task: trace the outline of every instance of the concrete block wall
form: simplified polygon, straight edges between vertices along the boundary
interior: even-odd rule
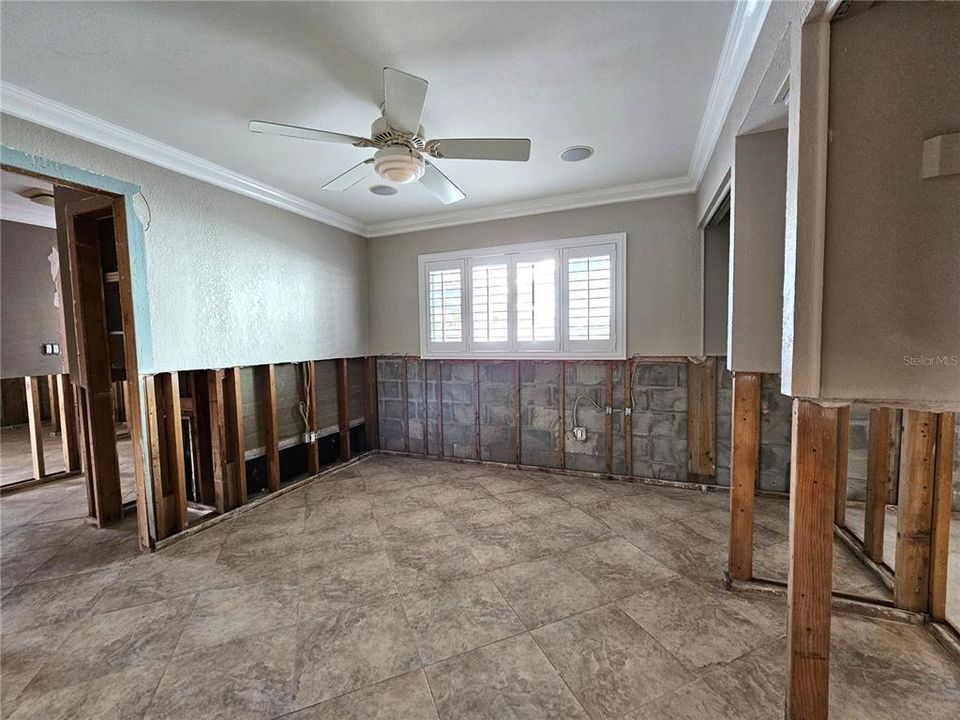
[[[611,375],[613,395],[611,473],[679,481],[688,481],[687,414],[687,363],[683,361],[635,361],[632,380],[633,408],[632,420],[633,468],[627,468],[623,409],[629,394],[625,362],[553,361],[424,361],[416,358],[380,357],[378,363],[381,447],[390,450],[510,463],[517,462],[516,432],[517,368],[520,372],[520,462],[525,465],[607,473],[607,418],[603,410],[607,405],[608,371]],[[766,490],[789,490],[791,400],[779,393],[779,375],[768,375],[762,381],[761,449],[759,487]],[[720,358],[717,385],[717,485],[729,485],[732,384]],[[560,373],[565,372],[564,464],[560,456]],[[575,423],[587,428],[587,440],[580,442],[572,436]],[[440,444],[440,375],[442,370],[442,454]],[[477,412],[481,436],[479,457],[477,451]]]
[[[634,473],[643,477],[686,482],[688,473],[687,422],[687,367],[685,362],[637,362],[634,367],[633,393],[635,402],[632,422]]]

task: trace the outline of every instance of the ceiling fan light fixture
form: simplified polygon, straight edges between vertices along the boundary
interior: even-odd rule
[[[592,147],[584,145],[575,145],[563,150],[560,154],[561,159],[568,162],[577,162],[585,160],[594,154],[594,150]]]
[[[390,146],[380,150],[374,155],[373,164],[375,172],[382,178],[392,183],[405,184],[419,180],[423,176],[425,169],[424,160],[420,154],[410,148],[399,146]]]

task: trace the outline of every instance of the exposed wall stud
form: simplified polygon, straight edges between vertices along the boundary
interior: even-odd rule
[[[178,373],[174,372],[145,377],[145,383],[149,454],[155,498],[157,539],[166,538],[186,528],[187,524],[187,511],[179,383]]]
[[[480,392],[480,382],[479,363],[474,361],[475,407],[475,453],[478,460],[482,460],[481,443]]]
[[[605,404],[608,409],[605,418],[606,440],[606,453],[605,466],[607,474],[612,474],[613,470],[613,417],[612,412],[613,402],[613,363],[609,361],[605,363],[606,369],[606,399]]]
[[[438,377],[437,384],[439,409],[438,407],[438,430],[440,449],[439,456],[444,458],[445,454],[443,419],[444,412],[443,405],[443,373],[442,369],[443,365],[441,360],[437,360],[437,367]]]
[[[365,431],[367,447],[371,449],[380,449],[378,391],[377,356],[370,356],[365,359]]]
[[[754,497],[759,459],[760,404],[760,373],[738,371],[733,374],[733,402],[732,413],[729,566],[730,575],[737,580],[752,580],[754,505]]]
[[[515,363],[515,418],[514,422],[515,428],[515,438],[516,464],[522,464],[522,438],[521,415],[521,369],[520,362],[518,359]]]
[[[61,420],[61,442],[65,472],[73,472],[80,469],[80,459],[78,443],[77,410],[75,404],[74,390],[68,374],[61,374],[57,376],[59,411],[59,416]]]
[[[877,563],[883,563],[886,506],[890,490],[890,476],[893,469],[892,456],[893,420],[896,413],[890,408],[871,408],[869,420],[867,470],[865,497],[864,540],[864,549],[866,556]]]
[[[222,513],[236,506],[236,500],[233,496],[233,490],[225,473],[226,453],[226,430],[224,410],[223,370],[208,370],[205,374],[208,407],[207,412],[210,428],[210,451],[214,493],[214,502],[217,512]]]
[[[834,503],[837,466],[837,409],[796,398],[793,404],[790,498],[789,539],[786,716],[792,720],[827,720],[829,709],[829,675]]]
[[[421,377],[423,385],[423,456],[429,455],[429,426],[428,403],[428,385],[427,360],[421,360]]]
[[[316,365],[314,361],[307,361],[305,365],[306,381],[306,430],[314,440],[307,443],[308,463],[308,473],[315,476],[320,470],[318,444],[316,437],[318,427],[316,393]]]
[[[947,584],[949,569],[949,552],[954,449],[955,441],[955,415],[951,413],[939,413],[936,442],[936,458],[934,470],[934,482],[931,545],[931,560],[929,602],[929,613],[934,620],[946,621]]]
[[[840,527],[846,527],[846,510],[848,475],[848,459],[850,424],[850,406],[838,407],[837,458],[837,476],[835,488],[834,517],[834,523]]]
[[[701,478],[707,478],[716,476],[716,378],[717,370],[715,357],[707,357],[701,362],[687,361],[688,393],[687,431],[688,439],[688,468],[690,473]]]
[[[897,536],[894,599],[897,607],[916,612],[926,612],[928,608],[930,575],[931,545],[938,417],[935,413],[905,409],[901,457],[899,497],[897,513]]]
[[[280,489],[279,437],[275,369],[273,364],[258,366],[256,371],[260,374],[261,382],[264,433],[266,449],[267,481],[269,492],[274,492]]]
[[[633,383],[633,359],[628,359],[624,366],[624,405],[625,409],[624,416],[625,462],[625,474],[629,476],[633,476],[633,447],[632,424],[633,402],[632,381]]]
[[[225,466],[225,473],[229,479],[238,505],[246,504],[247,498],[245,448],[243,413],[243,401],[239,367],[224,369],[223,392],[226,451],[227,458]]]
[[[566,452],[565,448],[566,432],[565,395],[566,397],[566,377],[567,361],[560,360],[559,366],[558,410],[559,416],[559,433],[558,438],[560,469],[566,469]]]
[[[33,475],[33,479],[39,479],[45,476],[45,464],[44,460],[39,382],[37,377],[28,376],[24,378],[26,394],[27,411]]]
[[[403,406],[404,447],[404,451],[410,453],[410,425],[409,402],[409,368],[408,359],[405,355],[402,360],[403,365],[402,384]]]
[[[348,399],[349,387],[348,382],[347,359],[340,357],[337,361],[337,384],[338,420],[340,435],[340,461],[347,462],[352,456],[350,437]],[[404,383],[404,405],[406,409],[406,383]]]
[[[50,412],[51,434],[56,434],[60,432],[60,419],[58,395],[57,381],[58,375],[47,375],[48,402]]]

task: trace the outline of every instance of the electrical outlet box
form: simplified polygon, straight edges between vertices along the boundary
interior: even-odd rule
[[[315,442],[317,439],[317,433],[313,431],[309,431],[302,434],[303,443],[307,443],[307,444]]]
[[[586,440],[587,436],[587,431],[585,427],[573,427],[573,435],[576,441],[582,442]]]
[[[41,345],[41,354],[44,356],[54,356],[60,354],[60,347],[59,343],[45,343]]]

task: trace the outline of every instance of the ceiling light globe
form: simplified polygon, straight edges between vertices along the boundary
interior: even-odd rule
[[[374,170],[382,178],[393,183],[404,184],[416,181],[422,177],[425,170],[425,164],[421,155],[412,149],[401,146],[393,146],[379,150],[374,157]]]

